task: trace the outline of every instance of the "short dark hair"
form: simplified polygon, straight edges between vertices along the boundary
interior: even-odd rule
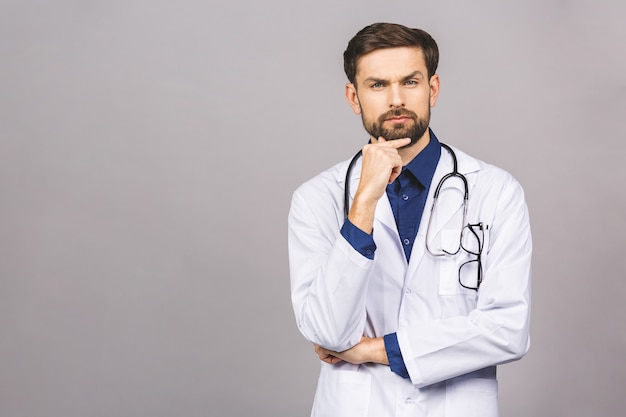
[[[375,23],[360,30],[349,42],[347,48],[344,53],[344,70],[350,82],[355,83],[358,61],[362,56],[379,49],[402,47],[413,47],[421,49],[424,55],[429,79],[434,75],[437,69],[439,57],[439,52],[438,47],[434,39],[426,32],[420,29],[409,28],[402,25],[391,23]]]

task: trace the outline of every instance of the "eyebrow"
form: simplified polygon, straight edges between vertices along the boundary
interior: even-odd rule
[[[413,78],[425,78],[422,72],[418,70],[415,71],[403,78],[403,81],[406,81]]]
[[[418,76],[418,78],[424,78],[424,76],[422,72],[418,70],[415,71],[405,76],[401,79],[403,82],[409,80]],[[385,84],[388,83],[388,80],[378,78],[374,77],[369,77],[362,81],[365,83],[369,83],[369,82]]]

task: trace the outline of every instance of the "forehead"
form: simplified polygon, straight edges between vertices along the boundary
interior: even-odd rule
[[[427,69],[423,52],[420,48],[414,47],[399,47],[397,48],[391,48],[379,49],[362,56],[357,62],[357,68],[356,77],[357,81],[367,78],[388,79],[405,76],[413,72],[418,71],[427,76]]]

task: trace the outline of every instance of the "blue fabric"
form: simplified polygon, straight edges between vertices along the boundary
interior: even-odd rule
[[[403,168],[401,173],[395,181],[387,186],[387,195],[390,202],[398,230],[399,236],[408,262],[422,216],[430,185],[441,154],[441,146],[434,133],[430,130],[430,142],[418,155]],[[341,231],[342,236],[351,244],[354,249],[368,258],[373,260],[376,247],[373,237],[359,229],[346,219]],[[409,378],[408,372],[400,350],[396,332],[384,336],[385,347],[391,370],[403,378]]]
[[[400,350],[396,333],[392,333],[384,336],[384,342],[390,367],[393,372],[404,378],[408,379],[409,375]]]
[[[430,185],[441,154],[441,146],[435,135],[431,131],[431,139],[428,145],[411,161],[403,168],[402,172],[396,180],[387,186],[387,193],[395,219],[401,243],[408,262],[422,216]]]
[[[374,254],[376,247],[373,236],[363,231],[354,225],[350,220],[346,219],[341,229],[340,233],[351,245],[357,251],[369,259],[374,259]]]

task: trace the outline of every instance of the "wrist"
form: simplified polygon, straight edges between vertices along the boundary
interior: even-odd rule
[[[348,218],[351,223],[366,233],[371,234],[373,230],[373,225],[377,203],[377,199],[370,198],[357,192],[350,208]]]
[[[386,365],[390,365],[389,364],[383,336],[382,337],[374,338],[368,340],[369,350],[370,362]]]
[[[354,198],[353,205],[355,205],[363,210],[375,210],[378,200],[383,196],[378,193],[370,193],[367,189],[359,188],[356,192]]]

